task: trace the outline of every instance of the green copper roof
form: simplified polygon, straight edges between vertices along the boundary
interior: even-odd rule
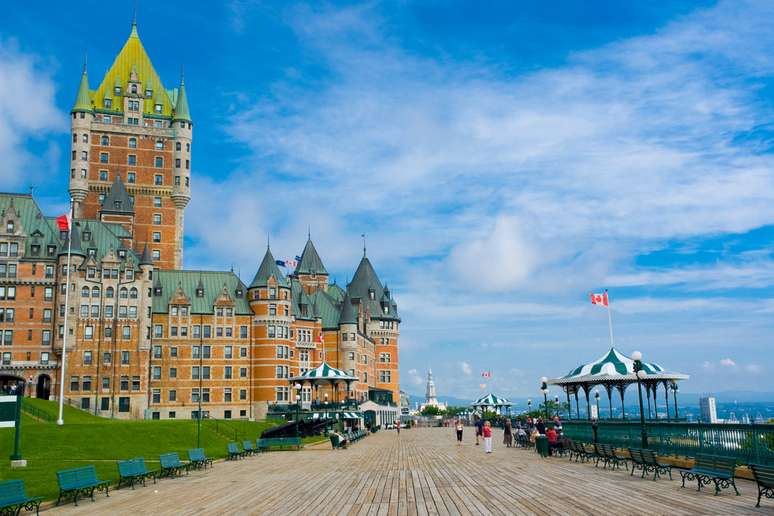
[[[287,286],[287,281],[277,266],[274,258],[268,246],[266,252],[257,272],[249,288],[260,287],[266,287],[271,276],[274,276],[279,286]]]
[[[84,65],[83,71],[78,91],[75,103],[72,109],[72,112],[88,112],[92,111],[93,107],[91,99],[91,94],[89,88],[86,66]]]
[[[328,274],[315,247],[310,238],[309,238],[304,248],[298,265],[295,270],[295,274]]]
[[[207,271],[158,270],[154,272],[154,283],[152,307],[154,313],[167,313],[170,299],[179,287],[191,302],[191,313],[196,314],[209,314],[213,313],[215,301],[220,297],[224,290],[224,285],[228,295],[234,302],[235,313],[239,315],[247,315],[252,314],[246,295],[247,288],[233,272]],[[197,297],[196,291],[201,281],[205,294],[201,297]],[[156,287],[161,286],[161,295],[157,294]],[[237,290],[241,290],[241,296],[237,294]]]
[[[339,322],[340,303],[326,292],[321,291],[317,291],[310,295],[315,311],[315,316],[322,320],[322,327],[326,329],[337,329]]]
[[[394,320],[400,321],[397,311],[397,306],[394,300],[389,297],[389,302],[385,303],[382,298],[388,291],[382,285],[369,259],[365,256],[363,256],[352,280],[347,288],[348,293],[352,299],[359,298],[364,305],[370,318]],[[384,303],[390,306],[386,314],[384,310]]]
[[[339,302],[344,298],[345,292],[339,285],[335,283],[328,285],[326,293],[332,298],[336,301]]]
[[[21,227],[16,229],[31,237],[26,239],[24,256],[38,259],[47,257],[52,259],[56,259],[56,253],[61,245],[58,228],[54,221],[44,216],[32,196],[28,194],[22,194],[0,193],[0,214],[4,217],[15,212],[20,222]],[[53,254],[49,256],[47,248],[49,244],[58,247]],[[40,249],[38,255],[33,255],[31,245],[39,245]]]
[[[178,120],[191,121],[187,97],[185,90],[184,80],[182,78],[181,81],[177,97],[175,112],[173,120]]]
[[[130,35],[97,89],[93,95],[93,103],[98,109],[103,107],[105,98],[113,98],[112,110],[122,111],[123,105],[120,97],[116,96],[113,90],[116,85],[120,85],[122,89],[121,95],[128,95],[129,81],[133,71],[136,72],[139,85],[136,97],[145,98],[145,92],[148,88],[153,91],[153,99],[146,99],[143,103],[143,110],[145,115],[155,115],[172,116],[175,107],[141,42],[134,23]],[[161,104],[162,108],[160,113],[155,112],[155,106],[157,102]]]

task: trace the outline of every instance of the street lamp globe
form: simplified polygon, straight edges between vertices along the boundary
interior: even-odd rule
[[[541,383],[546,383],[547,381],[547,377],[543,376],[542,378],[541,376],[541,380],[540,378]]]
[[[301,390],[302,387],[300,383],[296,383],[294,386],[294,387],[297,391]]]
[[[643,360],[642,359],[642,353],[639,351],[634,351],[631,356],[632,360],[637,361]]]
[[[645,378],[646,374],[647,373],[643,370],[641,369],[636,372],[637,377],[641,380]]]

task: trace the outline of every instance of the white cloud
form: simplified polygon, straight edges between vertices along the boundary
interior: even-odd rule
[[[735,361],[729,358],[723,358],[719,362],[721,366],[728,367],[736,367],[736,365],[737,365]]]
[[[423,382],[424,384],[423,380],[416,369],[413,368],[408,371],[408,377],[409,383],[410,383],[414,385],[421,385]]]
[[[459,363],[461,372],[466,376],[470,376],[472,373],[472,368],[469,363],[465,362],[466,361],[462,361]]]
[[[66,130],[66,120],[61,112],[56,109],[54,98],[55,88],[50,73],[46,71],[36,56],[22,52],[14,40],[4,40],[0,38],[0,128],[0,179],[4,190],[16,189],[33,184],[35,179],[56,169],[58,165],[59,151],[56,145],[37,142],[44,149],[32,153],[26,146],[30,141],[38,140],[54,132]]]

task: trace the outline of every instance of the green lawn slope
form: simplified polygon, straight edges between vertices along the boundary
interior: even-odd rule
[[[159,454],[178,451],[182,459],[187,458],[187,449],[197,447],[197,422],[193,420],[152,420],[130,421],[104,419],[71,407],[65,407],[65,426],[56,426],[57,406],[55,402],[35,399],[25,399],[25,409],[22,419],[22,436],[21,445],[22,457],[28,461],[28,467],[11,470],[8,458],[13,450],[14,429],[10,428],[0,429],[0,454],[5,460],[0,461],[0,479],[25,479],[28,495],[56,498],[58,492],[55,471],[90,464],[95,464],[99,478],[118,482],[116,460],[143,456],[149,468],[157,466]],[[227,442],[258,438],[263,430],[277,423],[271,422],[254,422],[239,420],[203,420],[201,427],[201,445],[209,457],[218,458],[226,457]]]

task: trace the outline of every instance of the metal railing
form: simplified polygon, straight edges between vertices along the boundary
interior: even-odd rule
[[[32,405],[28,402],[26,398],[22,398],[22,411],[27,414],[39,420],[51,423],[55,422],[55,418],[50,414]]]
[[[648,447],[663,455],[675,455],[691,457],[702,453],[733,457],[741,464],[751,463],[774,464],[774,424],[723,424],[647,421],[645,425],[648,438]],[[639,422],[624,422],[600,421],[597,428],[597,441],[624,448],[641,446],[641,428]],[[591,442],[595,439],[591,422],[565,421],[563,425],[564,435],[575,440]]]

